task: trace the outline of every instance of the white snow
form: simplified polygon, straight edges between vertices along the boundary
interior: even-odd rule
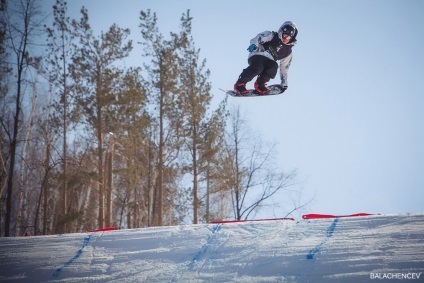
[[[174,226],[104,232],[0,239],[0,282],[208,282],[366,282],[384,279],[406,278],[408,282],[424,282],[424,214],[407,215],[384,215],[348,218],[299,220],[291,220]]]

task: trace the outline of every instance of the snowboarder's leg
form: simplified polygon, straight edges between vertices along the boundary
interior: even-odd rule
[[[264,71],[264,59],[269,59],[265,57],[260,55],[257,55],[250,57],[248,61],[249,65],[249,66],[243,70],[234,86],[234,90],[240,94],[244,94],[248,92],[248,91],[245,86],[250,81],[256,76]]]
[[[271,90],[266,87],[266,83],[271,79],[275,78],[276,75],[278,70],[278,63],[265,57],[268,61],[265,62],[265,67],[263,71],[259,74],[255,83],[255,90],[261,94],[265,94],[269,92]]]

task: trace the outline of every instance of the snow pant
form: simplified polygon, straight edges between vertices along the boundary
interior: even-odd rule
[[[248,60],[249,66],[243,70],[238,79],[237,83],[246,83],[252,80],[256,76],[258,76],[257,79],[258,84],[265,84],[271,79],[275,78],[278,70],[278,66],[277,62],[266,57],[262,55],[252,55]]]

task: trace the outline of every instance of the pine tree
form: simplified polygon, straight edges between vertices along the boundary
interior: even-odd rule
[[[202,142],[199,146],[199,169],[206,185],[205,200],[205,207],[204,218],[206,222],[216,219],[223,219],[229,217],[229,212],[227,208],[227,193],[230,187],[227,183],[228,178],[227,174],[232,171],[225,168],[230,161],[230,159],[225,148],[225,132],[227,116],[227,98],[225,98],[206,120],[203,126],[203,135]]]
[[[150,63],[145,65],[148,75],[147,87],[149,96],[154,107],[152,118],[157,123],[158,135],[158,142],[157,178],[152,207],[153,225],[163,226],[165,215],[170,216],[168,204],[164,203],[165,197],[170,201],[171,187],[167,192],[165,183],[171,183],[177,171],[173,167],[173,163],[178,156],[181,145],[182,128],[181,101],[179,98],[178,81],[179,70],[178,65],[178,56],[177,51],[186,44],[186,38],[180,36],[171,32],[171,39],[165,40],[159,31],[157,25],[157,19],[156,15],[148,10],[140,12],[140,24],[141,34],[144,40],[141,43],[144,48],[143,56],[149,59]],[[165,179],[165,173],[169,176]],[[168,216],[168,222],[171,221]]]
[[[181,18],[183,36],[188,39],[187,43],[181,50],[179,63],[180,73],[179,77],[181,86],[183,112],[184,126],[185,144],[190,156],[189,161],[189,166],[193,179],[193,188],[192,192],[193,200],[193,223],[197,225],[198,221],[199,198],[198,194],[199,190],[199,171],[201,167],[200,152],[200,148],[205,141],[204,138],[206,134],[207,124],[207,111],[211,101],[211,86],[208,80],[210,73],[206,68],[206,60],[201,61],[199,57],[200,50],[195,48],[194,42],[191,33],[191,18],[188,10]]]
[[[62,211],[60,212],[61,218],[65,217],[67,213],[68,203],[67,198],[68,192],[67,175],[68,177],[67,166],[67,141],[70,112],[70,105],[73,103],[70,101],[70,88],[72,87],[69,68],[73,53],[73,37],[71,23],[70,19],[67,15],[67,3],[63,0],[56,0],[56,4],[53,7],[53,23],[51,28],[47,27],[47,35],[48,57],[46,67],[44,71],[49,82],[52,86],[52,89],[58,93],[54,99],[53,106],[54,110],[52,120],[56,121],[58,127],[60,127],[63,135],[62,148],[62,192],[61,190],[62,200],[61,205]],[[66,223],[64,224],[60,232],[64,233],[66,230]]]
[[[125,222],[123,217],[127,216],[128,228],[135,228],[149,225],[148,216],[151,185],[153,163],[151,160],[151,139],[149,134],[150,124],[150,118],[146,110],[147,106],[147,101],[146,92],[139,68],[135,68],[128,70],[120,83],[120,92],[117,97],[115,123],[118,126],[113,129],[114,136],[117,136],[115,151],[118,153],[116,158],[117,160],[116,177],[114,180],[117,184],[116,197],[116,206],[115,213],[119,218],[118,222],[120,227]],[[109,187],[108,194],[111,192]]]
[[[89,18],[87,10],[83,7],[81,10],[82,17],[79,22],[73,20],[73,26],[77,33],[80,42],[77,51],[74,56],[71,72],[75,85],[74,93],[77,104],[85,118],[85,122],[96,138],[97,144],[98,184],[98,224],[99,228],[104,227],[104,197],[105,193],[104,174],[104,143],[103,136],[107,131],[105,122],[108,118],[110,107],[114,102],[116,94],[119,90],[117,88],[117,81],[124,71],[113,64],[127,57],[132,49],[132,41],[125,41],[130,32],[129,29],[123,29],[114,24],[109,29],[105,34],[103,31],[99,37],[93,36],[93,31],[89,24]]]

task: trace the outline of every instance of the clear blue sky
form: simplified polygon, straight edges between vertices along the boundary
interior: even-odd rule
[[[424,17],[424,2],[419,0],[378,0],[340,1],[336,0],[302,1],[271,0],[264,2],[245,0],[230,1],[166,0],[157,1],[111,0],[93,1],[73,0],[68,2],[72,17],[79,17],[78,11],[83,4],[88,8],[92,26],[96,32],[105,31],[114,23],[131,29],[134,42],[141,41],[139,26],[139,11],[149,9],[157,13],[160,30],[166,36],[171,31],[178,31],[181,15],[189,9],[193,18],[193,35],[196,46],[201,49],[201,57],[207,59],[207,66],[210,70],[214,103],[221,101],[225,95],[219,88],[231,89],[239,74],[247,65],[247,48],[252,37],[265,30],[277,30],[284,21],[293,20],[299,27],[298,43],[294,48],[294,57],[289,74],[289,89],[282,96],[240,99],[230,97],[230,103],[246,114],[252,128],[262,136],[263,141],[276,141],[278,145],[278,158],[280,166],[287,170],[297,168],[305,201],[315,195],[315,200],[309,207],[308,212],[343,214],[362,212],[377,213],[424,212]],[[141,56],[137,45],[128,64],[141,65]],[[277,79],[270,83],[278,83]]]

